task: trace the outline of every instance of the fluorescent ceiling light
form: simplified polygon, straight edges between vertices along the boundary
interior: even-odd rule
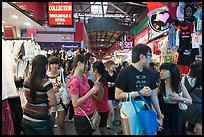
[[[19,16],[13,15],[10,17],[17,19],[18,17]]]
[[[23,23],[28,26],[32,25],[28,22]]]
[[[91,13],[96,14],[102,14],[102,7],[101,2],[94,2],[96,3],[92,2],[89,3],[92,4],[94,3],[94,5],[91,6]],[[108,5],[108,2],[103,2],[104,14],[106,14]]]

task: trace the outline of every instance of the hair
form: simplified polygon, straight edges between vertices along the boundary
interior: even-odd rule
[[[91,63],[90,65],[89,60],[92,56],[93,57],[95,56],[91,53],[86,53],[86,55],[85,55],[87,59],[88,65],[90,67]],[[90,69],[90,68],[89,68],[89,69]]]
[[[60,59],[58,57],[54,56],[50,56],[48,60],[49,65],[50,64],[54,64],[55,63],[60,65]]]
[[[67,66],[67,70],[68,76],[70,74],[73,68],[73,59],[69,60],[68,61]]]
[[[155,65],[152,61],[151,63],[150,61],[149,66],[154,67],[155,67]]]
[[[147,57],[146,53],[147,54],[149,51],[151,54],[151,48],[145,44],[138,44],[138,45],[133,47],[132,52],[132,63],[137,63],[140,59],[140,54],[142,54],[146,56]]]
[[[196,87],[202,86],[202,61],[197,61],[193,62],[190,66],[190,69],[189,76],[195,78],[196,79],[195,86]]]
[[[170,86],[171,86],[173,91],[177,91],[175,92],[177,93],[181,92],[179,91],[180,81],[180,75],[178,67],[176,64],[170,62],[166,62],[166,63],[161,64],[160,69],[160,71],[164,69],[167,70],[171,71],[170,72],[170,79],[171,77],[170,82]],[[165,85],[164,80],[161,80],[161,84]]]
[[[124,61],[123,63],[122,61],[122,66],[125,67],[128,65],[128,61]]]
[[[115,62],[111,60],[109,60],[104,64],[105,66],[105,68],[110,69],[111,66],[115,65]]]
[[[86,66],[87,60],[86,56],[82,54],[77,54],[79,55],[74,56],[73,62],[72,65],[74,70],[77,66],[77,64],[80,60],[81,63],[85,63],[84,71]]]
[[[37,55],[37,57],[36,55],[32,61],[32,66],[30,80],[30,92],[32,100],[34,101],[36,96],[36,91],[39,89],[43,82],[43,78],[46,76],[46,72],[47,70],[46,65],[48,64],[48,60],[47,57],[46,57],[43,55]]]
[[[101,75],[101,79],[100,77],[99,82],[101,82],[106,85],[107,85],[106,74],[107,74],[105,68],[105,67],[102,61],[97,61],[93,63],[93,72],[95,70],[99,71],[97,72]]]

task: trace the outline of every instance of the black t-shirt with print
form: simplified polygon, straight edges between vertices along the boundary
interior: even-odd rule
[[[108,87],[108,99],[111,100],[115,99],[115,86],[111,86],[113,87]],[[115,83],[115,81],[117,77],[118,74],[115,70],[112,76],[110,76],[110,75],[107,71],[107,82]]]
[[[151,71],[147,68],[143,68],[143,71],[141,72],[139,72],[136,68],[131,65],[121,69],[121,70],[115,82],[115,86],[124,91],[125,92],[129,92],[141,90],[144,86],[149,86],[152,90],[156,88],[156,83],[153,79]],[[149,105],[150,103],[150,96],[148,97],[144,96],[144,97],[148,103]],[[137,100],[141,100],[140,96],[134,99]]]

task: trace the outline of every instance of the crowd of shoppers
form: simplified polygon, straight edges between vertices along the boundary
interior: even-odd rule
[[[121,68],[117,70],[117,65],[113,60],[109,60],[104,63],[95,59],[94,55],[90,53],[84,54],[81,53],[75,54],[71,60],[67,60],[67,65],[61,66],[61,62],[58,56],[49,56],[49,58],[43,55],[37,55],[32,61],[32,66],[31,75],[24,80],[23,87],[23,91],[27,100],[25,108],[21,109],[20,98],[16,90],[13,75],[15,67],[13,60],[6,61],[6,58],[9,58],[10,49],[2,48],[7,51],[3,52],[3,68],[2,112],[2,121],[3,125],[2,130],[2,134],[19,134],[23,131],[25,135],[55,135],[54,131],[55,123],[58,127],[61,135],[67,134],[67,130],[65,124],[67,113],[60,101],[60,83],[62,83],[60,75],[60,69],[64,68],[66,73],[64,74],[66,83],[70,91],[71,100],[69,105],[65,106],[69,111],[68,121],[73,123],[76,131],[78,135],[93,135],[93,130],[87,118],[81,110],[82,108],[90,119],[96,107],[101,117],[99,128],[100,135],[108,135],[108,131],[112,126],[115,119],[114,108],[115,102],[125,99],[129,91],[135,100],[141,100],[137,91],[140,91],[149,105],[156,111],[157,115],[158,125],[156,134],[161,135],[187,135],[187,129],[186,124],[193,125],[193,130],[198,135],[202,134],[202,61],[196,61],[191,65],[189,74],[182,77],[176,64],[172,63],[162,63],[159,68],[159,71],[156,71],[151,61],[152,53],[151,48],[144,44],[140,44],[132,48],[132,63],[124,61]],[[188,109],[185,111],[180,110],[178,106],[180,100],[188,105]],[[57,117],[58,123],[54,122]],[[8,65],[13,67],[6,67]]]

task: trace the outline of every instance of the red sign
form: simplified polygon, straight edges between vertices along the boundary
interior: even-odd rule
[[[33,34],[34,36],[36,33],[36,28],[28,28],[27,31],[28,36],[29,35]]]
[[[73,7],[72,2],[48,2],[48,22],[49,26],[72,26],[73,24]]]

